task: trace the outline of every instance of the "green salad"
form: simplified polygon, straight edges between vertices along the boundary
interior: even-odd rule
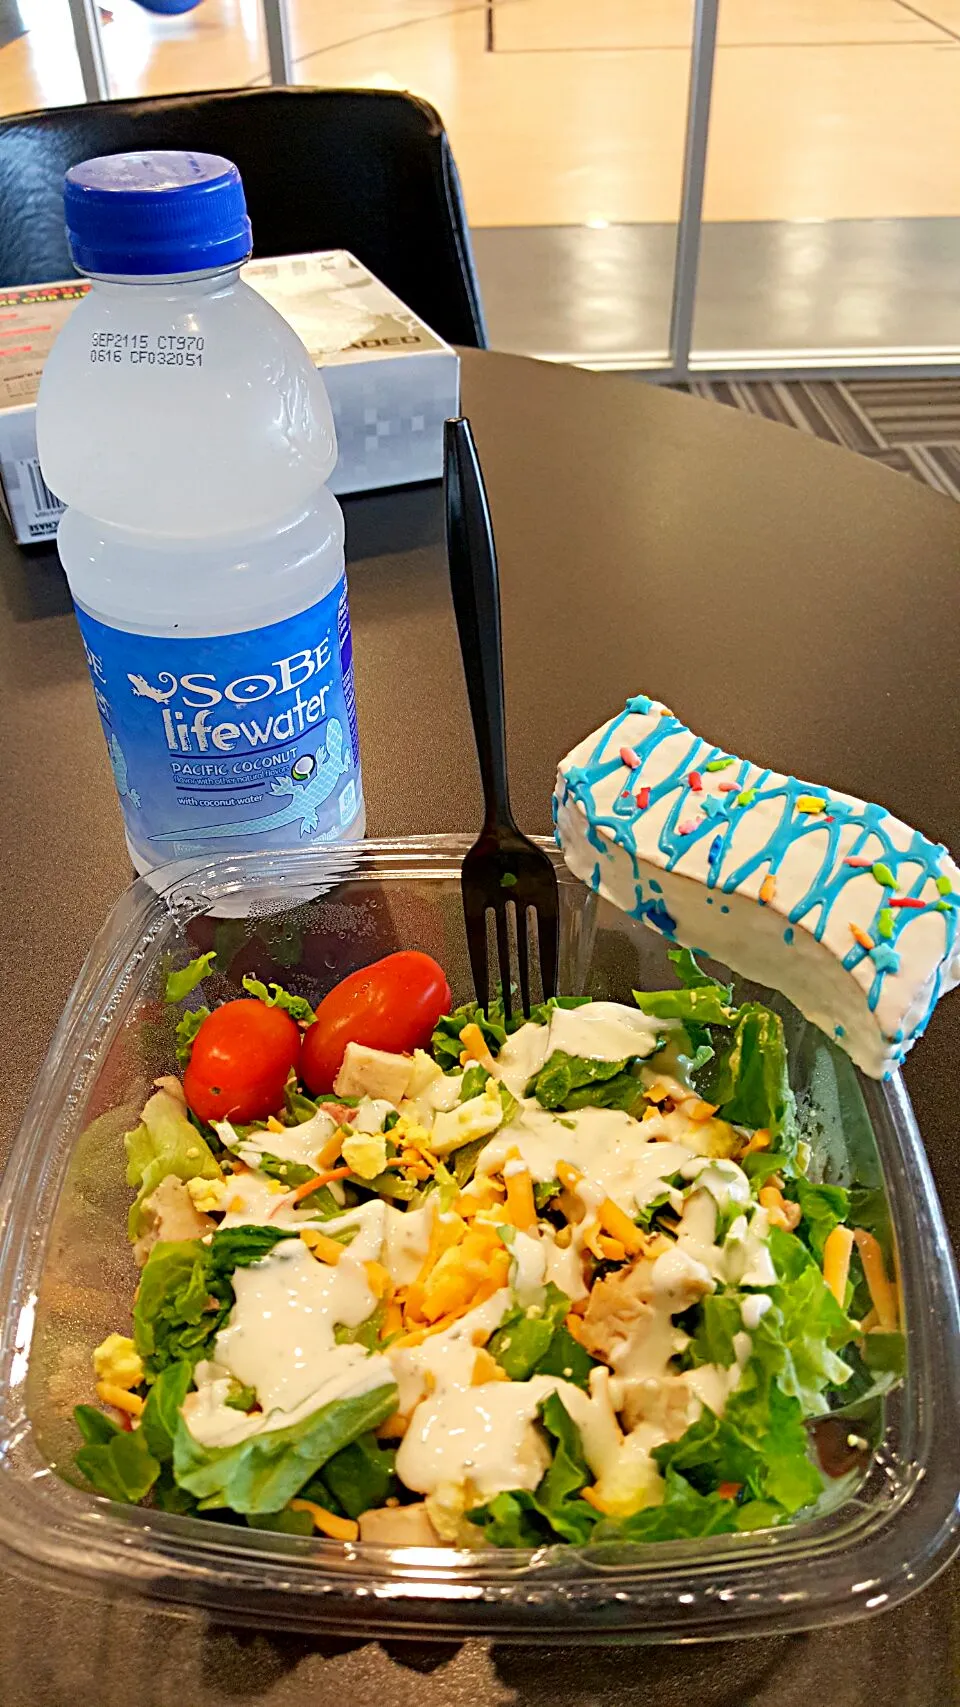
[[[670,951],[677,988],[634,993],[632,1003],[560,997],[506,1024],[502,1004],[454,1006],[443,970],[424,953],[397,953],[344,979],[315,1010],[305,998],[247,979],[245,996],[208,1009],[194,995],[214,967],[209,954],[168,977],[167,999],[180,1004],[177,1071],[157,1082],[125,1144],[131,1198],[127,1229],[139,1274],[109,1336],[93,1351],[92,1403],[77,1406],[77,1469],[101,1495],[219,1521],[389,1546],[537,1548],[549,1544],[669,1540],[778,1526],[822,1508],[837,1477],[861,1470],[870,1452],[869,1403],[895,1380],[903,1357],[890,1235],[883,1196],[814,1179],[790,1084],[781,1018],[705,974],[687,949]]]

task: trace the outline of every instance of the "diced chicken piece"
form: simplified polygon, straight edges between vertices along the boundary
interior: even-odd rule
[[[651,1272],[652,1264],[648,1260],[641,1260],[598,1281],[592,1289],[588,1305],[582,1319],[580,1337],[585,1348],[594,1356],[615,1366],[628,1344],[642,1335],[653,1322],[656,1313],[650,1299],[652,1288]]]
[[[395,1548],[404,1547],[436,1547],[445,1545],[432,1524],[424,1501],[405,1506],[375,1508],[364,1513],[359,1517],[360,1540],[370,1544]]]
[[[701,1406],[682,1375],[671,1375],[657,1380],[643,1379],[622,1381],[619,1397],[619,1407],[624,1426],[630,1432],[646,1425],[647,1432],[654,1429],[665,1440],[677,1440],[699,1415]]]
[[[141,1268],[145,1263],[155,1243],[196,1239],[213,1230],[217,1224],[210,1216],[197,1210],[185,1183],[174,1174],[165,1177],[142,1205],[141,1219],[144,1229],[133,1248],[135,1259]]]
[[[384,1098],[396,1107],[407,1093],[414,1068],[414,1061],[412,1057],[379,1050],[353,1042],[347,1044],[343,1062],[334,1084],[334,1090],[338,1096]]]

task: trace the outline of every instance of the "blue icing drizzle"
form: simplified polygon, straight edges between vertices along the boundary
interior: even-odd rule
[[[650,879],[647,886],[653,891],[658,894],[662,894],[662,886],[656,879]]]
[[[843,1038],[846,1034],[845,1029],[841,1024],[834,1025],[834,1035],[838,1040]]]
[[[891,925],[890,890],[878,882],[876,908],[869,928],[875,943],[869,950],[855,940],[842,963],[850,971],[870,955],[875,971],[867,997],[870,1008],[876,1010],[886,978],[900,971],[900,938],[919,918],[938,913],[944,920],[944,956],[933,975],[928,1009],[912,1029],[910,1041],[922,1033],[941,993],[944,962],[956,952],[960,922],[957,894],[938,892],[932,900],[921,895],[927,883],[940,877],[945,849],[914,830],[906,850],[897,847],[886,825],[891,815],[881,805],[854,803],[791,777],[780,779],[740,758],[723,770],[724,794],[703,793],[689,788],[690,772],[705,772],[710,761],[731,756],[693,734],[671,712],[661,711],[644,739],[632,746],[641,770],[670,736],[683,739],[679,761],[658,782],[648,784],[647,809],[661,801],[668,807],[657,843],[668,871],[708,836],[706,887],[731,895],[759,871],[775,875],[792,849],[806,840],[820,860],[808,888],[791,909],[783,941],[792,943],[795,924],[802,923],[820,941],[848,883],[870,869],[846,861],[865,857],[890,869],[900,898],[923,900],[923,907],[895,909]],[[622,725],[632,716],[649,717],[657,708],[646,695],[630,698],[624,712],[603,731],[587,762],[566,772],[563,798],[578,802],[586,816],[588,841],[603,855],[620,845],[633,859],[638,897],[635,913],[671,936],[677,925],[663,904],[642,900],[635,827],[642,813],[632,789],[637,775],[631,770],[606,816],[598,810],[595,787],[624,768],[620,756]],[[735,832],[748,813],[779,801],[778,819],[760,846],[735,864],[731,856]],[[884,938],[880,938],[880,912],[886,910]],[[848,831],[848,845],[841,856],[841,832]],[[891,1039],[902,1059],[904,1039]],[[823,804],[823,810],[807,810],[811,801]]]

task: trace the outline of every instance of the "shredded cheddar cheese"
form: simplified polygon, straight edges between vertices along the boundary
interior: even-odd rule
[[[359,1535],[359,1525],[355,1520],[343,1518],[334,1514],[311,1500],[300,1498],[290,1500],[289,1509],[296,1511],[305,1511],[311,1515],[315,1528],[330,1538],[344,1542],[355,1542]]]
[[[829,1234],[824,1244],[823,1255],[823,1280],[840,1306],[844,1307],[845,1297],[849,1274],[850,1261],[854,1243],[853,1231],[848,1226],[838,1225]]]
[[[897,1328],[898,1312],[896,1293],[886,1274],[883,1253],[874,1235],[862,1228],[856,1228],[853,1235],[873,1304],[876,1309],[879,1327],[884,1331],[890,1332]]]
[[[101,1401],[136,1418],[140,1416],[144,1408],[144,1400],[137,1395],[110,1382],[98,1381],[95,1388],[97,1396]]]
[[[344,1246],[319,1230],[311,1228],[301,1228],[300,1239],[309,1248],[316,1259],[331,1266],[337,1266],[344,1254]]]

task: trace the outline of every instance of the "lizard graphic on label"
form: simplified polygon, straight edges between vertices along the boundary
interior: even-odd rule
[[[211,824],[194,829],[179,829],[158,833],[153,839],[182,842],[230,838],[268,832],[299,822],[301,838],[316,830],[319,809],[332,794],[340,777],[352,767],[349,752],[344,752],[342,726],[337,718],[331,718],[327,726],[324,743],[316,751],[317,768],[308,782],[302,783],[287,775],[270,784],[274,795],[293,795],[290,804],[271,814],[238,822]]]

